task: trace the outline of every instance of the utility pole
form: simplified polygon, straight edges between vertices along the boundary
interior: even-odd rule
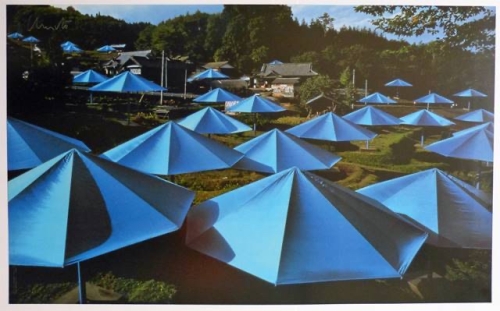
[[[184,89],[184,99],[186,99],[187,89],[187,67],[185,70],[185,74]]]
[[[355,90],[355,69],[353,69],[353,80],[352,81],[353,87]]]
[[[164,74],[164,51],[162,51],[162,55],[161,70],[161,85],[163,88]],[[160,99],[160,105],[163,105],[163,90],[161,90]]]
[[[368,96],[367,89],[368,84],[368,80],[366,78],[365,83],[365,97]]]

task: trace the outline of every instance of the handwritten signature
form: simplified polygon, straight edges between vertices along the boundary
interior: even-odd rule
[[[53,26],[48,26],[43,24],[39,19],[37,16],[33,23],[28,22],[28,31],[30,31],[34,29],[40,29],[56,31],[59,30],[63,30],[68,29],[68,26],[71,22],[71,20],[67,20],[63,18],[55,25]]]

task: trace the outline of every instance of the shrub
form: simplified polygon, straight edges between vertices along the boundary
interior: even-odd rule
[[[28,287],[24,288],[19,288],[17,297],[16,301],[10,301],[16,303],[34,303],[38,304],[43,303],[49,303],[75,287],[76,283],[69,282],[65,283],[45,284],[34,284]]]
[[[396,142],[389,145],[390,150],[389,155],[394,164],[409,164],[414,155],[416,150],[414,141],[406,136],[403,136],[400,140]]]
[[[122,278],[114,276],[111,272],[104,273],[99,273],[90,281],[98,286],[114,291],[124,296],[130,303],[169,303],[172,299],[177,290],[174,285],[159,281],[154,280],[140,281],[132,279]]]

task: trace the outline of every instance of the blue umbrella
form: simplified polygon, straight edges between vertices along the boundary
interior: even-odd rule
[[[454,118],[454,119],[467,122],[476,122],[480,123],[489,122],[494,122],[494,114],[486,110],[482,109],[477,109],[479,110],[474,110],[467,113]]]
[[[281,65],[284,63],[278,60],[274,60],[272,61],[268,64],[273,65]]]
[[[41,41],[32,36],[30,36],[25,38],[21,41],[30,43],[30,60],[32,66],[33,56],[33,43],[37,43]]]
[[[413,85],[401,79],[396,79],[394,80],[389,82],[385,84],[385,86],[392,87],[412,87]]]
[[[8,182],[9,265],[55,267],[61,267],[77,263],[80,281],[80,262],[177,230],[181,227],[194,197],[193,192],[154,176],[141,173],[94,156],[72,150],[58,156]],[[84,301],[84,286],[80,282],[80,302]]]
[[[393,116],[383,111],[378,109],[371,106],[367,106],[363,108],[352,112],[342,117],[352,122],[359,125],[372,126],[389,126],[398,125],[402,122],[400,119]],[[369,146],[369,142],[367,139],[366,145],[367,150]]]
[[[189,129],[202,134],[224,134],[237,133],[251,130],[251,128],[235,119],[230,117],[219,111],[211,107],[207,107],[179,121],[177,123]]]
[[[302,172],[295,168],[291,168],[196,205],[188,214],[186,243],[189,247],[275,285],[351,280],[390,278],[401,278],[425,240],[427,235],[382,205],[355,192],[307,172]]]
[[[66,46],[62,47],[64,53],[82,53],[83,51],[83,50],[79,48],[75,45],[64,45]]]
[[[281,112],[286,110],[278,104],[270,100],[256,94],[242,100],[238,104],[234,105],[226,110],[233,112],[254,113],[264,113]]]
[[[70,41],[67,41],[59,45],[63,48],[69,46],[77,46],[76,44]]]
[[[17,32],[15,32],[10,34],[9,33],[8,38],[15,39],[22,39],[24,37],[21,33]]]
[[[372,106],[367,106],[360,109],[352,112],[348,114],[343,116],[343,118],[352,122],[359,125],[372,126],[385,126],[398,125],[402,122],[401,119],[395,117],[383,111]]]
[[[469,88],[469,89],[459,92],[453,95],[453,96],[462,97],[472,98],[473,97],[487,97],[487,95],[483,93],[473,89]],[[468,105],[468,110],[470,110],[471,104],[469,100]]]
[[[241,98],[234,94],[225,90],[220,88],[216,88],[216,89],[210,91],[200,96],[196,97],[193,101],[199,103],[218,103],[230,101],[239,101],[242,99]]]
[[[228,168],[234,165],[244,155],[218,142],[183,127],[173,122],[167,122],[102,154],[101,157],[111,160],[125,166],[141,171],[152,174],[163,175],[173,175],[196,172]]]
[[[254,113],[254,136],[256,129],[257,113],[268,113],[281,112],[287,110],[278,104],[268,99],[262,97],[256,94],[251,96],[242,100],[238,103],[228,108],[227,111],[233,112],[250,113]]]
[[[106,46],[103,46],[97,49],[98,52],[107,52],[105,53],[109,52],[116,51],[116,49],[109,45],[104,45]]]
[[[419,103],[426,103],[427,105],[427,110],[429,110],[429,105],[432,104],[453,104],[453,101],[450,100],[438,94],[435,93],[431,93],[427,95],[414,100],[414,102]]]
[[[229,76],[210,68],[202,72],[195,75],[195,76],[191,77],[186,81],[190,82],[204,80],[209,79],[207,80],[212,80],[229,79]]]
[[[116,92],[147,92],[166,91],[166,89],[138,75],[136,75],[128,71],[126,71],[105,81],[94,86],[89,89],[91,91]]]
[[[428,126],[433,126],[442,127],[451,126],[455,124],[447,119],[440,116],[428,110],[423,109],[407,115],[400,118],[403,122],[400,124],[425,127]],[[422,127],[421,140],[421,147],[424,143],[424,130]]]
[[[109,79],[105,76],[91,69],[76,75],[73,79],[73,83],[90,84],[95,84],[103,82]],[[92,103],[92,92],[90,92],[90,103]]]
[[[36,38],[32,36],[29,36],[22,40],[23,42],[36,43],[40,42],[41,41]]]
[[[489,162],[493,162],[493,132],[489,131],[486,127],[466,131],[465,133],[458,133],[451,137],[434,143],[425,147],[425,149],[448,157],[475,160]]]
[[[331,141],[351,141],[362,140],[364,141],[373,139],[377,134],[370,131],[350,121],[340,117],[331,112],[325,113],[327,114],[322,115],[286,130],[286,132],[302,138]]]
[[[438,246],[447,247],[491,249],[492,235],[492,214],[485,207],[480,197],[485,195],[471,186],[437,169],[432,169],[378,183],[358,190],[358,192],[378,201],[397,213],[404,215],[424,230],[429,233],[428,243]]]
[[[89,87],[89,91],[118,92],[151,92],[166,91],[166,88],[160,86],[140,76],[133,74],[128,71],[124,72],[90,88]],[[128,124],[130,124],[130,113],[127,112],[128,118]],[[128,103],[127,108],[128,112],[130,111],[130,103]]]
[[[81,151],[89,152],[90,150],[84,143],[76,139],[27,123],[11,117],[7,117],[7,148],[8,170],[16,170],[29,169],[37,166],[62,153],[75,148]]]
[[[88,70],[77,75],[73,77],[73,83],[80,83],[84,84],[95,83],[100,83],[105,81],[108,80],[108,77],[95,71],[91,69]]]
[[[236,147],[234,149],[244,154],[244,156],[239,162],[234,165],[234,168],[269,173],[276,173],[293,167],[297,167],[302,170],[321,170],[330,168],[342,158],[320,148],[299,139],[290,134],[284,133],[276,129],[274,129]]]
[[[390,87],[395,87],[397,88],[397,92],[396,97],[400,98],[399,97],[399,87],[412,87],[413,85],[401,79],[396,79],[394,80],[389,82],[384,85]]]
[[[380,93],[376,92],[357,101],[365,103],[382,104],[390,104],[397,103],[397,101],[395,101]]]

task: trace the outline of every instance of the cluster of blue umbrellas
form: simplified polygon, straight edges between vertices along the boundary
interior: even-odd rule
[[[445,247],[491,249],[492,216],[487,207],[490,203],[484,193],[439,170],[430,170],[375,184],[354,192],[307,171],[329,169],[340,161],[339,157],[301,139],[332,141],[370,141],[377,135],[362,126],[412,125],[417,126],[450,126],[455,123],[424,109],[399,119],[369,105],[343,117],[330,112],[296,126],[284,132],[274,129],[231,149],[203,134],[228,134],[249,131],[250,127],[210,107],[206,107],[177,122],[171,121],[156,127],[97,156],[89,154],[90,149],[80,141],[12,118],[8,119],[8,140],[9,170],[32,169],[8,182],[9,213],[9,264],[26,266],[62,267],[84,261],[179,229],[186,219],[186,245],[196,250],[275,285],[363,279],[401,278],[424,243]],[[194,192],[153,175],[171,175],[233,168],[271,174],[262,179],[191,207]],[[429,145],[426,149],[452,157],[492,161],[493,149],[493,123],[485,123],[457,133],[451,138]],[[166,89],[128,71],[109,79],[91,70],[74,77],[74,83],[96,83],[89,91],[116,92],[152,92]],[[280,105],[257,95],[244,99],[222,89],[215,89],[195,99],[197,103],[239,102],[226,111],[254,114],[284,111]],[[481,111],[458,119],[470,122],[481,122],[493,116]],[[367,103],[395,103],[377,92],[360,101]],[[424,103],[449,103],[437,94],[430,94],[417,101]],[[80,301],[84,301],[84,287],[80,281]],[[395,81],[388,86],[409,86]],[[191,80],[212,79],[199,75]]]
[[[60,45],[63,50],[63,52],[68,53],[80,53],[84,51],[78,47],[78,45],[70,41],[66,41]],[[26,37],[25,39],[22,34],[18,32],[10,33],[7,37],[11,39],[24,39],[21,41],[32,43],[36,43],[40,42],[40,40],[32,36]],[[105,45],[95,50],[97,51],[106,53],[116,51],[116,49],[109,45]]]

